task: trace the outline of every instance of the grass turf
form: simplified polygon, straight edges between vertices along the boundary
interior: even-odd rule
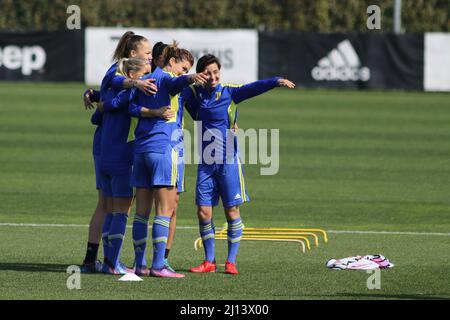
[[[320,227],[325,229],[430,232],[448,232],[450,225],[449,213],[450,111],[448,107],[448,94],[303,90],[288,91],[279,89],[240,105],[239,124],[241,128],[280,128],[280,170],[276,176],[259,176],[260,166],[245,165],[246,182],[252,201],[241,209],[246,226]],[[450,298],[448,255],[450,237],[383,234],[330,234],[330,243],[300,255],[297,245],[253,242],[242,242],[239,258],[240,276],[232,278],[220,273],[202,276],[190,275],[180,281],[148,279],[140,283],[119,283],[116,278],[100,275],[82,275],[82,290],[67,290],[65,267],[81,262],[84,254],[87,228],[40,228],[0,226],[1,253],[0,258],[0,299],[102,299],[106,289],[110,298],[175,299],[355,299]],[[91,141],[94,128],[89,125],[90,112],[85,112],[81,105],[82,84],[44,84],[0,83],[1,106],[0,147],[0,223],[42,223],[87,224],[96,202],[91,154]],[[382,272],[382,290],[368,290],[365,283],[369,275],[364,272],[331,271],[324,268],[328,258],[381,252],[396,264],[396,268]],[[201,260],[202,254],[193,250],[193,242],[197,236],[196,230],[179,230],[171,256],[172,264],[183,271]],[[186,175],[187,193],[182,196],[178,217],[179,226],[196,226],[194,202],[195,165],[188,165]],[[133,256],[129,232],[122,259],[130,265]],[[225,242],[219,241],[218,259],[225,260]],[[219,207],[215,220],[219,227],[225,220]],[[188,128],[192,128],[191,120],[186,120]]]

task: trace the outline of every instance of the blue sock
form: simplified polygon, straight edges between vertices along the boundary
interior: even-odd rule
[[[170,217],[160,216],[155,216],[152,232],[153,246],[153,256],[152,269],[159,270],[164,267],[164,258],[167,240],[169,232]]]
[[[205,260],[209,261],[210,262],[215,262],[215,228],[214,224],[212,220],[201,222],[199,224],[200,234],[203,243],[205,254]]]
[[[108,238],[110,245],[108,256],[109,260],[115,268],[119,262],[120,258],[120,255],[125,234],[127,222],[128,217],[126,213],[114,213],[112,219]]]
[[[135,265],[138,267],[143,267],[147,266],[145,255],[146,247],[147,243],[148,229],[148,222],[149,218],[141,216],[136,214],[134,219],[132,232],[134,249],[135,253]]]
[[[108,213],[105,218],[102,229],[102,240],[104,256],[105,263],[108,258],[109,246],[109,240],[108,240],[110,225],[111,227],[111,223],[113,216],[113,214],[112,213]]]
[[[242,234],[243,232],[243,225],[240,217],[236,219],[228,221],[228,228],[227,232],[228,244],[228,256],[227,260],[232,263],[236,263],[236,258],[238,251]]]

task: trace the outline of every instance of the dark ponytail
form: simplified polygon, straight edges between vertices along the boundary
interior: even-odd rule
[[[123,58],[128,58],[132,50],[137,50],[138,46],[141,41],[148,41],[145,37],[138,35],[131,31],[126,31],[128,32],[124,33],[120,39],[118,44],[113,55],[113,59],[114,61],[118,61]]]
[[[162,56],[164,50],[168,45],[160,41],[161,42],[157,42],[153,47],[152,52],[152,57],[151,68],[152,72],[155,70],[157,66],[156,63],[158,60],[160,56]]]

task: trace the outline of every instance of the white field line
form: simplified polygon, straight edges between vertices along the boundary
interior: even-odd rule
[[[412,232],[390,231],[369,231],[347,230],[325,230],[329,233],[334,234],[375,234],[398,235],[402,235],[425,236],[450,236],[450,233],[419,232]],[[82,228],[86,228],[90,225],[84,224],[46,224],[24,223],[0,223],[0,227],[39,227],[62,228],[75,228],[79,227]],[[196,226],[177,226],[177,229],[193,230],[197,230],[199,228]],[[131,228],[132,226],[128,224],[127,228]]]
[[[61,228],[86,228],[90,226],[86,224],[46,224],[24,223],[0,223],[0,227],[40,227]],[[188,226],[177,226],[177,229],[198,229],[198,227]],[[132,228],[132,226],[127,224],[127,228]]]

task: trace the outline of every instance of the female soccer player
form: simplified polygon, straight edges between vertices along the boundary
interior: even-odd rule
[[[131,115],[140,119],[135,131],[135,154],[133,166],[132,184],[136,189],[136,216],[142,217],[143,221],[149,217],[152,204],[152,195],[155,199],[156,215],[154,220],[152,232],[153,246],[153,260],[150,275],[158,277],[180,278],[185,276],[168,269],[164,263],[164,257],[169,230],[169,224],[172,216],[177,207],[177,182],[178,176],[177,169],[178,153],[174,148],[179,142],[179,137],[173,138],[174,133],[179,127],[177,119],[179,108],[177,94],[191,83],[206,83],[206,77],[204,73],[176,77],[157,67],[154,73],[143,78],[151,77],[155,79],[158,91],[154,96],[147,96],[135,90],[129,110]],[[178,48],[175,43],[164,50],[166,67],[170,68],[174,74],[182,74],[187,72],[193,64],[192,55],[186,50]],[[167,121],[159,118],[149,118],[142,115],[148,110],[161,108],[169,105],[174,112],[174,116]],[[143,263],[137,266],[136,270],[140,269],[144,275],[145,266],[145,259],[136,257],[136,261]],[[144,234],[140,237],[145,244]],[[137,255],[142,249],[135,251]]]
[[[145,253],[148,225],[148,217],[136,215],[133,224],[133,236],[135,251],[135,256],[136,274],[142,275],[146,275],[150,272],[146,267]],[[177,76],[188,73],[193,63],[193,59],[187,62],[185,61],[175,62],[174,52],[170,50],[164,56],[156,50],[156,54],[161,56],[159,64],[165,65],[164,70]],[[174,212],[171,218],[164,262],[166,268],[173,272],[175,272],[168,262],[168,257],[171,246],[173,242],[176,225],[176,212]],[[143,117],[158,117],[167,120],[175,116],[175,112],[166,106],[159,109],[147,109],[142,114]],[[181,147],[178,151],[178,175],[179,179],[177,183],[178,192],[176,200],[178,204],[179,197],[179,193],[184,192],[184,172],[183,151]],[[112,105],[121,106],[125,106],[129,104],[129,92],[122,91],[118,96],[112,100]],[[178,127],[181,131],[182,127],[183,109],[179,107],[176,116]],[[159,48],[169,46],[159,42]],[[182,146],[182,140],[180,140],[180,146]]]
[[[106,199],[101,191],[99,166],[100,164],[100,143],[101,133],[102,113],[98,110],[96,110],[91,117],[91,123],[97,126],[94,134],[93,143],[93,154],[96,182],[96,188],[98,192],[98,199],[96,208],[90,222],[89,226],[88,243],[85,257],[80,270],[84,273],[92,273],[99,272],[102,268],[101,263],[97,261],[97,254],[101,236],[101,232],[105,217],[107,208],[106,205]],[[99,93],[94,91],[93,89],[89,89],[84,93],[84,97],[89,94],[92,101],[99,101]]]
[[[117,96],[110,100],[104,100],[98,104],[98,108],[103,114],[103,128],[101,144],[101,175],[103,191],[107,197],[112,198],[112,209],[114,213],[109,230],[108,240],[109,246],[106,262],[102,270],[106,273],[117,274],[121,274],[129,271],[121,264],[119,259],[125,233],[126,224],[132,200],[133,192],[130,181],[133,157],[133,143],[128,140],[131,119],[128,112],[128,108],[129,100],[124,103],[120,103],[124,100],[122,97],[129,97],[131,89],[121,90]],[[148,72],[150,68],[148,60],[140,58],[123,58],[118,63],[117,72],[131,80],[138,79]]]
[[[104,101],[109,100],[117,94],[121,89],[135,87],[148,94],[156,93],[157,89],[152,79],[143,80],[129,79],[120,74],[116,73],[117,63],[121,58],[136,57],[151,61],[150,43],[147,39],[128,30],[120,39],[113,56],[115,62],[108,70],[102,82],[101,91],[97,92],[90,89],[85,92],[84,99],[85,108],[94,108],[92,101],[98,102],[100,99]],[[105,263],[108,259],[109,243],[108,238],[113,216],[112,212],[113,208],[112,197],[106,197],[104,193],[101,193],[102,198],[97,201],[100,203],[106,203],[108,213],[104,219],[102,211],[96,210],[91,220],[90,227],[90,233],[86,257],[89,257],[88,262],[92,261],[92,257],[97,256],[98,244],[97,240],[100,236],[99,229],[99,224],[103,225],[102,239],[104,251]],[[100,161],[97,157],[96,168],[96,175],[101,187],[102,183],[100,176]],[[120,219],[116,219],[115,225],[119,225],[125,227],[127,220],[118,215]],[[92,272],[94,264],[90,263],[85,269]],[[101,128],[99,127],[96,133],[100,142],[100,132]],[[126,199],[123,204],[125,208]]]
[[[152,53],[153,58],[151,64],[152,72],[154,72],[157,67],[164,69],[165,71],[172,72],[171,66],[165,63],[165,56],[163,55],[164,49],[169,45],[162,42],[158,42],[153,46]],[[171,266],[168,259],[169,255],[173,242],[176,229],[176,212],[174,212],[171,218],[169,226],[169,234],[166,248],[165,253],[165,257],[164,261],[165,265],[170,271],[175,272],[175,271]],[[178,165],[178,172],[183,178],[184,170],[184,165],[182,156],[183,150],[179,150],[180,155]],[[164,111],[166,115],[173,112],[168,106]],[[182,113],[177,119],[177,120],[181,119],[179,122],[180,126],[178,126],[182,129]],[[134,241],[141,244],[141,248],[146,246],[138,239]],[[137,235],[138,234],[142,236],[144,235],[141,231],[137,231]],[[137,254],[145,258],[144,253]],[[179,192],[184,192],[184,189],[179,188]],[[146,263],[145,260],[138,259],[142,262],[140,263]],[[133,225],[139,226],[139,221]],[[176,74],[175,72],[175,76],[181,76],[182,74]],[[139,230],[139,227],[132,229],[134,230]],[[184,110],[180,108],[180,113]],[[170,117],[174,116],[172,114]],[[182,71],[181,69],[178,71]]]
[[[172,62],[170,59],[175,59],[168,54],[166,57],[164,54],[164,50],[169,45],[162,42],[157,42],[152,49],[152,73],[158,67],[162,68],[165,71],[172,73],[176,76],[180,76],[186,73],[191,69],[193,61],[190,64],[189,68],[181,69],[183,68],[176,68],[181,64]],[[175,272],[175,271],[171,266],[168,259],[174,239],[176,228],[176,210],[171,217],[169,228],[169,233],[166,246],[164,264],[170,271]],[[183,155],[184,151],[182,147],[183,146],[182,135],[180,135],[181,140],[177,151],[179,155],[178,162],[178,170],[179,180],[177,183],[178,192],[177,199],[177,204],[179,200],[179,194],[185,191],[184,188],[184,159]],[[183,108],[179,107],[178,111],[177,120],[179,129],[183,130]],[[170,108],[168,111],[172,112]]]
[[[198,167],[198,171],[196,191],[196,202],[198,210],[199,227],[205,250],[205,259],[203,263],[190,269],[192,273],[216,272],[215,249],[215,228],[212,220],[213,214],[213,207],[217,205],[220,196],[222,200],[228,225],[228,255],[225,266],[225,272],[229,274],[238,274],[236,266],[236,258],[242,233],[242,224],[239,206],[243,203],[249,201],[244,180],[244,173],[237,148],[237,138],[232,130],[237,118],[237,109],[236,105],[245,100],[261,94],[278,86],[292,88],[296,87],[291,81],[277,77],[258,81],[242,86],[229,85],[220,83],[220,71],[221,65],[219,59],[212,55],[205,55],[198,60],[196,72],[207,72],[209,79],[204,87],[195,85],[183,90],[182,95],[182,100],[193,119],[201,121],[202,125],[202,137],[205,133],[212,138],[209,142],[202,138],[202,161]],[[210,146],[212,139],[214,144],[212,151]],[[232,143],[228,143],[231,139]]]

